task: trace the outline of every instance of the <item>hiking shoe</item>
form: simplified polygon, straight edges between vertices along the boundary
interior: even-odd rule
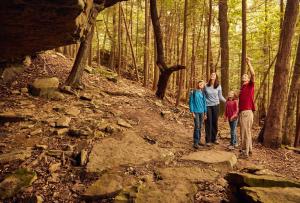
[[[199,143],[198,145],[200,146],[204,146],[206,145],[200,142]]]
[[[233,145],[231,145],[227,148],[230,150],[234,150],[235,149]]]
[[[248,156],[244,151],[242,151],[239,156],[240,159],[248,159],[249,158],[249,154]]]
[[[212,143],[218,145],[219,143],[217,140]]]
[[[239,147],[239,144],[234,144],[235,149],[236,148]]]
[[[194,144],[193,147],[195,149],[199,149],[199,145],[198,144]]]
[[[252,156],[253,155],[252,151],[249,151],[249,156]]]
[[[212,147],[212,143],[206,143],[206,146],[210,147],[211,145]]]

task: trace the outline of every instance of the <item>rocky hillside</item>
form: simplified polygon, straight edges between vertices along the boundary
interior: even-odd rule
[[[192,149],[192,137],[193,125],[191,117],[186,106],[175,108],[172,101],[161,101],[156,99],[153,92],[132,81],[117,77],[114,73],[101,67],[87,68],[83,80],[86,87],[82,90],[72,90],[67,87],[60,88],[70,70],[72,61],[60,54],[52,51],[39,55],[33,60],[31,65],[18,75],[16,80],[11,82],[9,86],[1,83],[0,120],[0,198],[7,202],[121,202],[228,202],[237,201],[236,198],[249,199],[262,198],[265,202],[269,194],[277,194],[283,186],[286,191],[286,199],[299,200],[299,154],[285,149],[274,151],[266,149],[257,144],[250,160],[238,160],[239,149],[228,150],[229,131],[226,123],[220,122],[220,136],[221,144],[196,150]],[[232,191],[230,185],[235,187]]]

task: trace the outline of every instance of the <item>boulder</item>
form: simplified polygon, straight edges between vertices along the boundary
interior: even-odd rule
[[[234,153],[229,152],[225,151],[211,150],[207,151],[200,151],[194,152],[190,154],[186,155],[181,158],[181,160],[186,161],[201,162],[199,163],[211,165],[224,169],[232,169],[235,165],[237,163],[237,159]]]
[[[290,187],[270,187],[266,188],[262,187],[243,187],[242,186],[241,191],[243,202],[248,203],[293,203],[300,202],[300,188]]]
[[[0,195],[1,199],[9,198],[14,196],[23,189],[31,185],[37,178],[37,176],[35,172],[28,169],[19,169],[12,174],[6,177],[0,184]]]
[[[123,174],[117,173],[107,173],[103,175],[96,181],[96,182],[87,188],[83,195],[86,199],[95,199],[108,198],[113,197],[120,193],[124,188],[129,187],[135,184],[136,184],[136,179],[132,176],[124,176]]]
[[[59,79],[55,77],[51,77],[53,78],[49,78],[35,79],[33,83],[29,85],[29,89],[30,93],[34,96],[38,96],[51,99],[51,96],[52,98],[54,92],[58,89],[59,83]]]
[[[300,182],[288,179],[289,178],[280,177],[272,175],[258,175],[247,173],[235,172],[231,172],[227,174],[225,178],[227,179],[230,185],[234,185],[236,187],[240,188],[244,186],[253,187],[296,187],[300,188]]]
[[[17,150],[9,153],[3,154],[0,155],[0,164],[11,162],[18,160],[23,161],[30,157],[31,157],[31,151],[29,150]]]
[[[13,65],[15,66],[11,66],[7,68],[5,68],[2,74],[1,76],[0,74],[0,78],[2,78],[4,83],[10,83],[14,81],[17,76],[18,75],[22,73],[25,69],[23,65]]]
[[[60,128],[64,128],[69,127],[70,121],[71,123],[71,118],[65,116],[63,117],[62,117],[56,121],[56,127]]]

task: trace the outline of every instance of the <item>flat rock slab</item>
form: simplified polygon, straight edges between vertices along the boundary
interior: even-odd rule
[[[31,151],[29,150],[17,150],[9,153],[3,154],[0,155],[0,164],[6,163],[14,161],[19,160],[23,161],[31,156]]]
[[[83,195],[84,198],[89,199],[95,199],[108,198],[113,197],[120,193],[125,188],[130,187],[138,182],[137,181],[134,177],[135,176],[125,176],[124,174],[118,173],[109,173],[101,176],[97,181],[87,188]]]
[[[104,170],[120,166],[127,166],[143,164],[152,160],[167,160],[174,157],[172,152],[165,149],[160,148],[156,145],[151,145],[145,142],[145,140],[137,135],[133,132],[127,131],[125,135],[122,140],[117,140],[113,138],[109,138],[105,139],[101,142],[94,145],[92,150],[90,154],[89,161],[87,165],[87,172],[100,172]]]
[[[194,196],[197,190],[197,186],[187,181],[178,181],[180,182],[173,181],[160,181],[156,183],[151,183],[144,187],[142,187],[138,193],[136,198],[134,202],[139,203],[145,203],[143,202],[152,203],[185,203],[194,202]]]
[[[247,186],[254,187],[295,187],[300,188],[300,182],[299,182],[282,177],[278,177],[273,175],[258,175],[247,173],[236,172],[232,172],[228,174],[227,173],[226,178],[229,182],[229,184],[233,185],[237,187]]]
[[[0,123],[11,122],[18,122],[28,120],[26,119],[30,118],[30,115],[23,114],[14,112],[3,112],[5,113],[0,113]]]
[[[242,189],[242,193],[247,202],[251,202],[272,203],[293,203],[300,202],[300,188],[288,187],[282,188],[284,187],[273,187],[269,188],[257,187],[243,187]]]
[[[37,178],[37,176],[35,172],[28,169],[19,169],[12,174],[6,177],[0,184],[0,198],[2,199],[9,198],[14,196],[23,189],[31,185]]]
[[[210,150],[208,151],[200,151],[189,154],[182,157],[181,160],[186,161],[190,161],[201,162],[201,163],[214,165],[224,167],[231,169],[237,163],[237,159],[234,153],[223,151],[214,150]]]
[[[194,182],[197,182],[205,180],[208,181],[212,181],[216,179],[218,177],[219,173],[206,169],[201,168],[197,167],[179,167],[175,168],[162,168],[157,170],[157,172],[162,179],[165,180],[165,179],[172,180],[176,179],[181,180],[186,180]]]

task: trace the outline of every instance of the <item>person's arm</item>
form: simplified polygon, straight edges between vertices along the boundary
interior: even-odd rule
[[[227,100],[223,97],[222,93],[222,89],[220,85],[219,84],[218,90],[218,94],[219,100],[225,103],[226,101]]]
[[[255,74],[254,69],[251,62],[251,59],[247,57],[246,60],[247,63],[249,67],[250,73],[250,80],[254,83],[255,78]]]
[[[238,117],[239,109],[238,104],[238,100],[236,100],[235,103],[235,110],[233,115],[231,119],[234,119]]]
[[[207,106],[206,97],[203,91],[203,96],[204,110],[204,120],[208,117],[206,116],[207,114]]]
[[[192,90],[189,97],[189,105],[190,111],[192,114],[194,118],[194,113],[193,104],[194,100],[193,97],[194,99],[193,95],[194,93]]]

